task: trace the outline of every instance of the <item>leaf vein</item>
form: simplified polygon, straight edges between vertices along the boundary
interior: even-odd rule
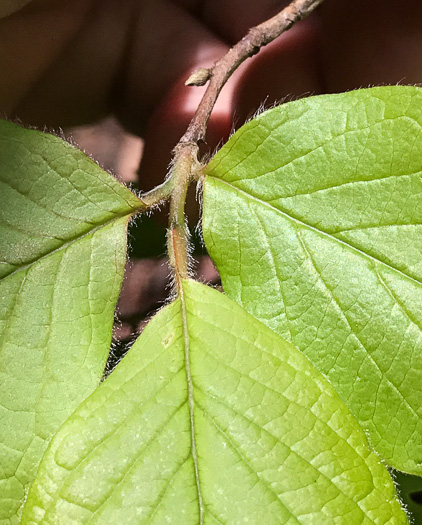
[[[414,415],[419,420],[419,416],[417,412],[409,403],[398,387],[394,383],[387,375],[383,373],[378,363],[372,355],[367,349],[350,323],[346,314],[340,305],[334,293],[323,279],[322,274],[318,269],[306,245],[305,241],[300,234],[297,230],[297,235],[311,263],[320,277],[322,282],[332,298],[338,309],[342,317],[347,324],[351,333],[355,336],[360,345],[364,351],[366,356],[375,366],[380,373],[381,379],[378,387],[379,388],[383,377],[404,402],[406,406]],[[374,410],[377,408],[374,405]]]

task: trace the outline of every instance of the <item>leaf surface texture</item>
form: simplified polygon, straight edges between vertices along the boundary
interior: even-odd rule
[[[84,154],[55,136],[24,129],[7,121],[0,121],[0,452],[0,521],[2,525],[18,522],[17,513],[50,437],[74,409],[99,383],[109,350],[115,305],[120,291],[126,257],[126,224],[129,216],[141,202],[126,188],[100,168]]]
[[[219,292],[192,281],[184,281],[182,295],[155,316],[118,367],[74,413],[55,435],[43,459],[24,510],[22,524],[75,523],[176,524],[265,523],[406,523],[387,470],[370,450],[364,433],[332,387],[300,352]]]
[[[386,461],[398,469],[417,474],[422,474],[422,181],[422,90],[414,87],[393,86],[311,98],[286,104],[264,113],[241,128],[216,155],[205,169],[203,230],[206,245],[221,275],[225,291],[252,314],[301,349],[332,382],[340,395],[370,435],[371,442]]]

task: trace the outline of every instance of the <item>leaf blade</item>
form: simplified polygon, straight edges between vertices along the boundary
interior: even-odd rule
[[[419,404],[421,371],[417,363],[422,341],[417,319],[420,311],[421,289],[420,254],[418,250],[420,211],[418,203],[421,180],[421,92],[419,88],[395,86],[313,98],[285,105],[263,115],[240,131],[220,157],[216,155],[207,168],[204,196],[204,234],[206,245],[220,272],[226,292],[255,316],[299,347],[330,380],[364,427],[369,430],[373,444],[387,462],[399,469],[420,474],[422,415]]]
[[[236,522],[247,517],[254,522],[267,518],[270,523],[329,522],[337,517],[365,522],[387,523],[391,519],[406,523],[387,472],[370,450],[359,426],[328,383],[298,351],[221,294],[195,282],[184,282],[182,296],[154,317],[131,350],[105,382],[79,407],[54,438],[44,458],[24,511],[23,523],[51,523],[65,516],[79,523],[123,522],[128,523],[201,523],[201,504],[204,523]],[[195,461],[192,449],[192,417],[197,451]],[[189,380],[193,390],[193,408],[189,410]],[[191,376],[185,372],[187,355],[190,361]],[[175,428],[164,426],[170,414]],[[184,323],[181,301],[185,303],[186,327]],[[186,349],[186,328],[189,336],[188,353]]]
[[[0,121],[0,157],[2,161],[0,176],[0,194],[2,206],[0,212],[0,341],[1,407],[0,452],[4,478],[0,482],[0,523],[18,523],[18,512],[50,437],[79,403],[98,385],[109,349],[115,305],[119,294],[126,258],[126,225],[129,215],[140,204],[135,196],[104,172],[82,153],[56,137],[21,128],[8,122]]]

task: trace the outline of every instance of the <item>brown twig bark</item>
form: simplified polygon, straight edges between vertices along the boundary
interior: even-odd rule
[[[248,58],[258,53],[260,49],[270,43],[287,30],[294,24],[309,15],[324,0],[295,0],[272,18],[249,30],[247,35],[241,40],[209,70],[209,84],[206,91],[186,132],[178,143],[197,142],[205,139],[206,128],[213,108],[221,90],[234,71]]]
[[[198,165],[198,144],[204,140],[210,116],[221,90],[234,71],[248,58],[258,53],[260,49],[270,43],[287,30],[295,23],[307,17],[324,0],[293,0],[288,6],[272,18],[249,30],[246,36],[231,49],[207,71],[202,68],[189,77],[186,85],[202,85],[209,82],[202,99],[185,133],[182,137],[174,150],[173,168],[174,188],[171,198],[171,206],[169,222],[168,248],[171,264],[175,273],[176,286],[180,290],[180,280],[188,277],[187,251],[186,247],[188,243],[184,212],[185,199],[187,188]]]

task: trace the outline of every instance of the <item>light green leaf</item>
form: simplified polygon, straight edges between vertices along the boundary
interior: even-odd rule
[[[22,520],[23,524],[138,524],[259,523],[275,524],[290,523],[330,524],[335,523],[406,523],[407,519],[397,500],[392,482],[385,468],[369,448],[364,433],[331,386],[301,353],[221,293],[192,281],[185,281],[182,296],[155,316],[118,367],[63,425],[51,442],[30,491]]]
[[[0,456],[0,524],[17,523],[17,513],[50,437],[74,409],[98,385],[109,350],[115,305],[119,294],[126,258],[126,224],[129,216],[141,202],[129,191],[82,153],[55,136],[24,129],[5,121],[0,121]]]
[[[217,154],[206,169],[203,228],[206,245],[221,275],[225,291],[256,317],[301,349],[330,380],[369,434],[373,445],[390,465],[411,473],[422,473],[422,147],[422,92],[421,88],[393,86],[300,100],[268,111],[241,128]]]

